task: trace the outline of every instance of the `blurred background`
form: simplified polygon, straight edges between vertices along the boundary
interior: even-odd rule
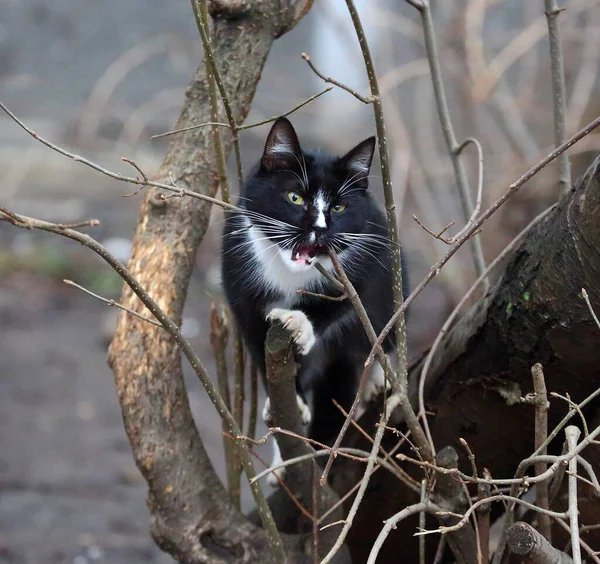
[[[144,486],[130,453],[105,353],[115,318],[111,309],[61,281],[66,277],[110,299],[119,297],[121,280],[90,252],[55,236],[22,231],[0,221],[0,563],[172,563],[149,538]],[[132,174],[120,157],[133,158],[149,175],[158,168],[166,148],[165,140],[150,138],[174,126],[186,86],[203,55],[189,2],[182,0],[106,0],[100,2],[21,0],[0,0],[0,99],[40,135],[116,171]],[[442,71],[457,139],[474,136],[482,143],[484,157],[483,206],[491,204],[511,183],[552,149],[554,142],[549,50],[543,0],[449,0],[432,2]],[[454,220],[453,234],[463,223],[454,175],[439,125],[419,15],[409,4],[390,0],[357,1],[370,40],[384,95],[398,212],[411,281],[414,286],[448,247],[414,223],[413,214],[435,232]],[[122,197],[130,189],[38,144],[6,116],[0,114],[0,204],[16,212],[62,224],[95,217],[102,223],[92,234],[126,261],[142,196]],[[366,94],[369,90],[356,38],[343,0],[317,0],[308,16],[290,33],[275,42],[256,95],[249,122],[285,112],[325,87],[299,56],[306,51],[319,70]],[[567,87],[567,127],[569,136],[599,113],[600,7],[599,0],[564,0],[560,17]],[[344,152],[375,131],[371,109],[337,88],[290,116],[304,144]],[[429,344],[447,315],[475,279],[472,256],[465,247],[415,303],[409,322],[412,354]],[[526,185],[486,226],[481,236],[485,257],[489,263],[526,224],[560,196],[555,163]],[[218,298],[219,217],[217,213],[199,253],[183,328],[213,374],[207,317],[212,299]],[[197,381],[189,377],[189,394],[202,436],[221,476],[223,471],[220,424]],[[584,170],[600,147],[600,136],[594,133],[570,150],[573,180]],[[244,131],[241,140],[246,170],[260,154],[269,126]],[[465,151],[465,162],[473,191],[477,181],[477,157],[471,147]],[[382,197],[377,166],[372,167],[372,189]]]

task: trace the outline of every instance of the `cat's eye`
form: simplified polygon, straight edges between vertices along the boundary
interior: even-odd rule
[[[331,208],[333,212],[339,213],[343,212],[346,208],[346,205],[342,204],[336,204]]]
[[[301,195],[296,192],[291,191],[287,193],[288,198],[292,203],[297,205],[301,205],[304,203],[304,199]]]

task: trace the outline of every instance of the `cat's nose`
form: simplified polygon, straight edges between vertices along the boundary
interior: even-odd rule
[[[318,243],[322,243],[323,238],[325,237],[326,229],[327,228],[319,228],[315,227],[314,230],[314,234],[315,242]]]

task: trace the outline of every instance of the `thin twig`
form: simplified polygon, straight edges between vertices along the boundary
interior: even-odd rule
[[[477,479],[478,475],[478,471],[477,469],[475,457],[468,443],[465,439],[461,437],[459,441],[464,448],[467,452],[468,459],[471,465],[473,479]]]
[[[206,30],[206,38],[202,37],[203,45],[205,52],[205,66],[207,75],[209,99],[211,118],[212,121],[217,121],[219,117],[216,77],[209,62],[208,51],[212,52],[209,23],[208,22],[208,8],[205,0],[191,0],[192,8],[197,25],[202,36],[202,30]],[[221,140],[220,132],[218,127],[214,126],[211,129],[214,148],[214,152],[216,159],[222,200],[230,204],[229,188],[226,159]],[[241,173],[238,169],[238,173],[241,186]]]
[[[480,549],[482,562],[486,564],[489,563],[490,539],[491,504],[483,504],[478,508],[477,515],[477,529],[479,532],[479,549]],[[491,486],[488,484],[478,484],[478,499],[482,499],[489,498],[491,494]],[[483,477],[491,480],[491,475],[488,469],[486,467],[483,472]]]
[[[216,368],[218,388],[220,393],[228,408],[231,410],[231,397],[228,378],[228,371],[226,353],[229,336],[229,330],[225,314],[214,303],[211,305],[210,322],[210,341]],[[224,455],[226,466],[228,494],[233,504],[239,509],[239,491],[236,492],[235,479],[235,475],[240,462],[235,451],[235,444],[226,438],[225,434],[228,430],[226,422],[222,419],[223,447]]]
[[[298,295],[304,295],[312,297],[324,299],[326,300],[339,302],[344,301],[348,297],[344,294],[337,296],[332,296],[320,293],[317,293],[301,289],[296,290]]]
[[[116,307],[146,322],[158,327],[163,328],[163,326],[155,320],[142,315],[135,311],[119,303],[112,299],[108,299],[94,293],[80,285],[68,279],[64,279],[63,282],[68,285],[73,286],[79,289],[98,300],[110,306]],[[0,211],[3,211],[1,207]]]
[[[573,456],[569,461],[568,492],[568,513],[571,536],[572,552],[574,564],[581,564],[581,553],[579,537],[578,510],[577,481],[577,456]],[[579,428],[574,426],[568,426],[565,430],[565,434],[569,452],[574,452],[577,447],[577,443],[581,432]]]
[[[207,12],[207,0],[191,0],[198,29],[201,37],[207,64],[216,83],[231,130],[237,171],[238,183],[241,188],[243,181],[243,173],[237,123],[232,110],[227,93],[211,48],[208,27],[204,22],[202,16],[202,11]]]
[[[403,315],[406,309],[428,284],[434,278],[438,275],[441,269],[475,232],[515,193],[527,182],[561,154],[600,126],[600,117],[597,117],[560,146],[535,165],[509,186],[508,190],[486,210],[480,216],[471,227],[448,251],[441,260],[432,267],[427,275],[404,301],[402,305],[394,314],[382,330],[365,363],[369,365],[373,362],[377,349],[383,342],[399,317]]]
[[[404,300],[403,289],[403,280],[395,202],[394,197],[384,111],[378,79],[365,32],[357,10],[353,0],[345,0],[353,23],[361,50],[373,99],[373,108],[376,127],[388,230],[388,234],[394,250],[391,252],[395,317],[394,322],[396,342],[396,370],[391,379],[392,390],[397,397],[402,416],[421,452],[421,456],[428,460],[433,460],[434,446],[429,444],[408,397],[408,361],[407,340],[403,304]],[[366,366],[362,378],[367,370]],[[382,345],[383,339],[378,346]]]
[[[332,84],[344,90],[352,95],[360,101],[365,104],[372,104],[375,100],[373,96],[363,96],[351,88],[344,84],[336,80],[331,77],[323,75],[314,65],[312,61],[307,53],[302,53],[301,55],[302,59],[306,62],[312,71],[320,78],[327,83]]]
[[[243,414],[244,398],[244,378],[245,374],[244,357],[244,350],[240,332],[237,326],[234,326],[233,337],[233,346],[234,384],[232,414],[239,428],[243,428],[244,418]],[[234,468],[233,481],[234,485],[232,490],[236,496],[236,503],[239,503],[239,497],[241,494],[241,466],[236,462]]]
[[[586,551],[590,559],[597,564],[600,564],[600,559],[597,551],[593,549],[584,541],[580,538],[579,542],[581,547]],[[557,519],[556,522],[566,531],[570,534],[570,528],[568,524],[562,519]]]
[[[384,448],[380,446],[380,451],[384,457],[383,459],[387,461],[395,468],[397,477],[410,489],[416,493],[420,492],[420,489],[417,481],[410,476],[393,460],[392,456],[400,447],[404,443],[403,437],[394,447],[389,453]],[[358,422],[351,418],[351,425],[367,440],[372,444],[374,439],[361,426]],[[348,413],[334,398],[332,401],[336,408],[341,412],[344,417],[348,417]]]
[[[546,514],[554,518],[563,518],[568,516],[568,512],[559,512],[541,509],[535,505],[517,497],[509,496],[503,494],[499,494],[477,501],[471,506],[467,510],[462,516],[446,511],[437,511],[435,515],[442,515],[461,516],[460,521],[453,525],[449,526],[441,526],[436,529],[416,533],[416,535],[427,535],[437,533],[446,534],[457,530],[464,526],[469,520],[473,512],[481,505],[497,501],[508,501],[513,504],[519,504],[533,511]]]
[[[291,109],[282,114],[271,117],[254,123],[241,125],[237,126],[237,131],[240,131],[249,129],[273,122],[283,117],[286,117],[290,115],[321,96],[333,90],[333,86],[331,86],[318,93],[313,95]],[[173,130],[152,136],[151,139],[156,139],[171,135],[185,132],[209,126],[231,128],[231,124],[213,121]]]
[[[258,371],[257,366],[253,363],[250,364],[250,401],[247,436],[254,438],[256,434],[258,404]]]
[[[597,326],[600,330],[600,320],[597,316],[590,301],[589,296],[585,288],[582,288],[581,292],[582,292],[583,299],[584,299],[586,303],[591,315]]]
[[[465,143],[459,144],[454,131],[444,87],[438,51],[436,44],[436,38],[429,0],[421,0],[421,6],[417,8],[421,16],[427,56],[429,62],[438,115],[453,168],[459,192],[465,222],[470,223],[474,209],[468,179],[461,155]],[[481,240],[479,236],[473,236],[470,241],[476,272],[479,277],[485,270],[485,262],[481,245]]]
[[[419,564],[425,564],[426,560],[425,541],[425,537],[419,537],[418,541],[419,551]],[[420,503],[425,506],[427,499],[427,479],[422,479],[421,483],[420,496]],[[419,530],[425,530],[426,524],[426,512],[423,508],[423,510],[419,512]]]
[[[365,471],[359,487],[356,496],[348,513],[342,529],[339,534],[338,538],[329,552],[322,561],[321,564],[327,564],[331,562],[335,555],[342,546],[351,527],[359,507],[362,502],[374,468],[377,458],[377,454],[385,430],[384,427],[387,423],[392,413],[399,403],[399,399],[396,394],[392,394],[386,401],[380,421],[381,425],[377,429]]]
[[[79,162],[109,177],[119,181],[144,187],[146,186],[160,188],[169,192],[174,193],[180,196],[186,196],[209,202],[220,207],[241,213],[247,213],[244,209],[210,196],[181,188],[175,185],[146,180],[146,175],[140,171],[143,178],[133,177],[129,177],[105,168],[92,161],[81,156],[70,152],[40,136],[8,109],[4,103],[0,101],[0,108],[14,121],[31,136],[38,141],[56,152],[71,159],[76,162]],[[126,162],[133,164],[128,158]],[[134,167],[139,170],[137,166]]]
[[[334,287],[336,289],[341,292],[346,292],[343,284],[330,272],[321,265],[317,263],[315,267]]]
[[[549,405],[543,369],[541,363],[536,363],[531,369],[535,399],[535,421],[534,442],[536,451],[547,438],[548,432],[548,413]],[[536,485],[536,504],[543,509],[549,509],[550,505],[549,498],[549,486],[548,481],[542,481]],[[551,524],[550,519],[547,515],[541,514],[538,517],[538,529],[542,536],[549,542],[551,542]],[[547,464],[543,462],[539,462],[535,464],[535,475],[541,475],[547,468]],[[540,451],[541,456],[548,454],[545,448]]]
[[[433,514],[441,509],[429,501],[424,501],[412,505],[405,508],[401,511],[384,522],[384,526],[377,537],[369,554],[367,564],[375,564],[377,560],[377,557],[386,539],[392,530],[396,528],[397,524],[401,521],[413,515],[420,513],[429,513]]]
[[[547,21],[549,37],[552,84],[555,146],[559,146],[565,141],[567,128],[566,119],[566,91],[561,36],[558,16],[562,10],[558,8],[557,0],[544,0],[545,10]],[[559,194],[566,193],[571,187],[571,175],[569,158],[566,152],[558,158],[559,182]]]
[[[314,451],[311,453],[291,458],[269,467],[257,474],[251,481],[258,481],[277,470],[295,464],[316,458],[323,457],[329,455],[331,451],[330,446],[322,449]],[[341,447],[337,452],[344,457],[359,462],[368,462],[369,452],[358,449],[345,447]],[[386,469],[395,476],[398,477],[398,475],[392,464],[384,460],[386,459],[377,458],[377,464]],[[237,437],[238,440],[246,439],[246,437]],[[272,432],[281,432],[275,430]],[[297,437],[300,439],[303,437]]]

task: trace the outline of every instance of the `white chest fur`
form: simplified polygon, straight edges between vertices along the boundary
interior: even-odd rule
[[[253,226],[248,229],[248,236],[252,244],[250,245],[251,251],[260,265],[260,272],[255,273],[259,282],[275,293],[282,294],[285,307],[289,307],[298,300],[298,289],[317,291],[323,287],[325,280],[321,273],[314,267],[315,263],[319,263],[332,272],[333,268],[331,261],[328,257],[317,257],[310,266],[300,265],[291,259],[292,249],[283,249],[272,240],[266,238],[263,232],[257,226]]]

